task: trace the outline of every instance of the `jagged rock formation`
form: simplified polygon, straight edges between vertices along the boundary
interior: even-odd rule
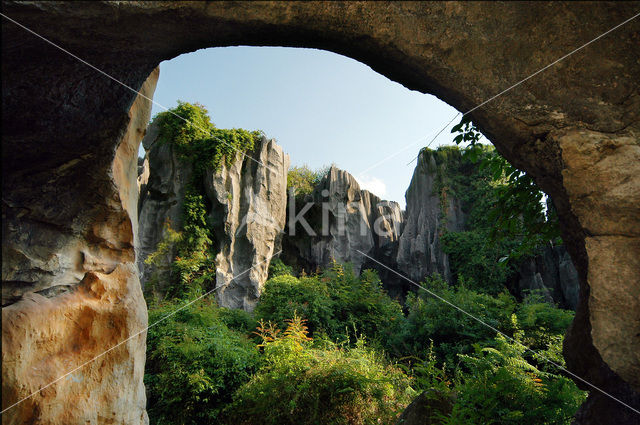
[[[470,109],[637,14],[638,2],[555,3],[425,2],[260,2],[246,3],[152,2],[86,2],[81,9],[67,2],[3,2],[3,13],[137,90],[161,61],[201,48],[234,45],[284,45],[327,49],[359,60],[408,88],[436,95],[461,111]],[[531,174],[541,188],[553,198],[563,229],[563,237],[580,276],[580,299],[576,317],[564,343],[567,366],[574,374],[640,410],[640,261],[640,96],[640,51],[636,19],[623,26],[471,113],[473,120],[509,161]],[[122,218],[123,202],[118,196],[120,183],[111,177],[114,154],[129,123],[128,115],[136,94],[9,21],[2,26],[3,98],[2,149],[3,252],[18,239],[23,252],[34,253],[22,263],[14,257],[14,275],[3,277],[3,284],[19,293],[41,279],[47,281],[76,242],[92,234],[92,225],[101,222],[99,235],[116,235],[128,220]],[[113,422],[129,422],[133,411],[113,400],[79,405],[77,398],[61,396],[55,405],[45,401],[3,414],[3,421],[21,423],[37,408],[44,423],[57,421],[49,406],[75,412],[116,412]],[[579,417],[579,423],[621,424],[638,422],[636,414],[600,392],[593,390]],[[3,373],[3,407],[13,402],[30,390],[4,376],[20,376],[18,365],[4,362]],[[106,311],[118,311],[125,327],[138,325],[138,303],[104,304]],[[125,392],[142,385],[141,373],[112,387]],[[93,263],[110,263],[114,250],[95,251]],[[78,358],[92,354],[103,342],[78,346]],[[94,370],[93,379],[109,382],[110,369]],[[34,356],[45,356],[53,342],[34,347]],[[75,385],[72,379],[55,385],[60,395]],[[101,314],[94,322],[108,326],[111,317]],[[113,285],[128,288],[128,277],[119,277]],[[127,152],[134,167],[136,152]],[[121,357],[122,364],[140,364]],[[122,402],[129,407],[136,396]]]
[[[210,216],[214,224],[214,235],[218,245],[219,253],[216,258],[216,286],[223,286],[216,294],[220,305],[231,308],[241,308],[251,311],[255,307],[263,285],[267,279],[270,260],[280,245],[280,239],[285,225],[287,194],[287,171],[289,167],[289,157],[273,139],[269,140],[263,137],[256,143],[256,147],[243,158],[239,153],[235,162],[229,168],[224,163],[220,171],[207,173],[205,188],[209,199],[213,205]]]
[[[448,198],[446,211],[442,210],[440,198],[441,194],[436,192],[435,182],[437,166],[435,159],[430,151],[422,151],[419,156],[409,188],[406,192],[406,219],[403,233],[400,237],[397,258],[398,269],[412,280],[419,282],[427,276],[438,273],[448,281],[452,279],[447,255],[442,251],[440,236],[444,230],[454,231],[460,231],[464,230],[465,217],[458,198]]]
[[[289,158],[276,143],[263,137],[257,141],[254,149],[245,155],[237,153],[231,167],[223,163],[218,171],[208,170],[205,174],[203,185],[211,207],[208,213],[213,224],[212,232],[218,253],[216,257],[216,286],[223,286],[217,293],[217,299],[221,306],[253,310],[262,286],[266,279],[270,260],[279,244],[279,238],[284,227],[286,202],[286,172],[289,166]],[[153,122],[142,143],[147,153],[140,171],[139,185],[143,191],[140,196],[139,236],[140,240],[138,262],[143,285],[153,277],[159,285],[154,289],[162,293],[171,282],[170,264],[176,254],[172,249],[167,252],[161,266],[144,264],[144,260],[157,248],[159,242],[163,239],[165,222],[175,230],[181,231],[184,197],[192,176],[192,164],[182,161],[171,143],[160,143],[158,125]]]
[[[396,202],[384,201],[368,191],[361,189],[356,179],[350,173],[332,166],[314,190],[312,194],[302,201],[295,202],[293,198],[289,198],[288,226],[285,232],[283,258],[286,263],[292,264],[309,271],[330,266],[334,260],[340,263],[351,263],[357,275],[364,266],[384,270],[365,256],[370,256],[386,264],[389,259],[394,259],[399,236],[402,231],[403,212]],[[302,221],[295,220],[300,214]]]
[[[514,288],[519,294],[523,294],[527,291],[540,291],[548,301],[557,303],[561,307],[573,310],[577,309],[579,285],[578,274],[570,257],[564,246],[555,246],[547,245],[542,254],[535,257],[526,259],[521,263],[513,284]]]

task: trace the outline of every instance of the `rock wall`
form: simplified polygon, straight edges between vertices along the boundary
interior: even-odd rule
[[[164,230],[166,223],[174,230],[182,229],[183,205],[187,185],[190,181],[192,173],[192,165],[181,160],[170,143],[159,143],[159,128],[155,120],[149,127],[147,133],[142,141],[146,154],[138,177],[140,213],[138,219],[138,237],[140,242],[137,247],[137,259],[141,282],[144,288],[152,276],[156,275],[158,286],[157,290],[162,293],[170,282],[170,270],[169,265],[176,254],[171,249],[167,254],[164,262],[158,262],[167,266],[146,265],[144,261],[157,247],[164,237]]]
[[[404,214],[397,203],[383,200],[366,190],[362,190],[354,177],[345,171],[332,166],[310,195],[297,201],[290,195],[287,224],[283,245],[284,250],[282,258],[287,263],[312,272],[317,268],[324,268],[330,266],[334,260],[341,263],[351,263],[356,274],[360,273],[364,266],[387,272],[369,259],[363,253],[393,267],[388,261],[394,260],[399,236],[402,231]],[[301,224],[302,220],[295,220],[299,214],[308,224],[308,228]]]
[[[150,117],[151,102],[139,96],[130,108],[128,126],[112,156],[113,160],[104,189],[105,207],[92,210],[70,222],[58,224],[46,218],[46,210],[36,211],[37,205],[32,203],[29,208],[3,208],[2,293],[2,389],[3,409],[38,390],[44,389],[3,414],[2,424],[37,423],[41,424],[114,423],[140,424],[149,422],[145,411],[146,399],[143,382],[146,341],[144,330],[147,324],[147,313],[136,269],[134,248],[137,226],[137,172],[136,153]],[[141,88],[143,96],[152,97],[158,77],[156,69]],[[81,160],[64,164],[56,170],[61,178],[71,173]],[[106,355],[101,353],[121,343]],[[59,202],[73,202],[62,198]]]
[[[253,310],[263,284],[266,280],[270,259],[279,243],[285,220],[286,196],[286,175],[289,165],[289,158],[276,143],[263,137],[257,141],[254,150],[244,155],[238,153],[231,166],[222,163],[220,171],[206,171],[203,184],[210,207],[208,214],[213,226],[212,230],[214,242],[217,246],[216,267],[216,286],[223,286],[216,295],[221,306]],[[192,165],[180,159],[171,143],[160,143],[158,137],[159,129],[153,122],[143,142],[147,154],[140,169],[139,186],[144,190],[140,195],[141,205],[139,220],[139,247],[138,264],[143,285],[152,278],[157,279],[158,285],[155,289],[162,293],[171,282],[170,264],[176,254],[171,249],[167,254],[163,266],[146,265],[144,261],[163,239],[165,222],[178,231],[182,229],[183,204],[186,190],[192,176]]]
[[[405,195],[407,204],[404,230],[399,239],[399,246],[397,256],[397,263],[400,270],[409,278],[419,283],[427,276],[438,273],[448,281],[452,280],[447,254],[442,251],[440,236],[445,229],[451,231],[460,231],[464,230],[465,217],[459,201],[455,198],[448,198],[447,203],[447,209],[444,213],[444,221],[440,198],[440,194],[435,192],[435,183],[437,166],[434,156],[428,151],[424,151],[419,155],[410,185]]]
[[[220,305],[231,308],[241,308],[250,311],[255,307],[263,285],[268,276],[268,269],[271,258],[279,248],[283,230],[285,226],[287,195],[287,171],[289,167],[289,157],[273,139],[268,140],[264,137],[258,141],[254,150],[243,157],[238,156],[235,162],[229,167],[223,166],[219,172],[206,174],[205,188],[209,199],[213,205],[209,216],[214,223],[214,235],[218,245],[219,253],[216,257],[216,286],[223,286],[216,294]]]
[[[638,392],[640,300],[640,190],[640,144],[640,71],[637,20],[631,21],[486,104],[495,95],[637,14],[639,2],[250,2],[86,2],[81,9],[71,2],[5,2],[2,13],[67,49],[132,88],[139,89],[159,62],[200,48],[236,45],[272,45],[319,48],[349,56],[411,89],[435,95],[462,111],[484,104],[470,115],[509,161],[532,175],[540,187],[554,199],[567,247],[579,273],[581,288],[577,315],[564,347],[569,370],[639,409]],[[9,21],[2,24],[2,173],[3,225],[14,230],[3,241],[20,235],[39,254],[35,273],[50,279],[44,270],[59,269],[47,261],[55,256],[63,258],[75,236],[67,237],[70,228],[86,229],[116,202],[111,173],[114,153],[129,123],[128,114],[136,94]],[[637,417],[614,415],[632,411],[597,391],[593,391],[579,422],[609,424],[635,423]],[[28,277],[31,270],[27,259],[14,272]],[[116,233],[118,223],[103,219],[105,227]],[[5,278],[10,293],[21,282]],[[109,253],[100,253],[97,262],[109,262]]]
[[[556,303],[563,308],[576,310],[578,304],[579,280],[577,271],[565,247],[548,245],[544,249],[543,253],[537,256],[523,260],[513,280],[513,289],[522,296],[527,291],[539,291],[547,301]]]

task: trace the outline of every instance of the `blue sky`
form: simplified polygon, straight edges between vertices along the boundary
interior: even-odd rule
[[[404,194],[409,184],[415,163],[408,164],[432,136],[456,114],[456,110],[433,96],[411,91],[375,72],[365,65],[352,59],[329,52],[312,49],[261,47],[230,47],[206,49],[180,56],[160,64],[160,77],[154,97],[155,101],[168,108],[175,107],[177,100],[202,103],[208,109],[214,123],[220,128],[260,129],[279,143],[290,156],[292,165],[307,165],[314,169],[333,163],[355,175],[363,187],[386,199],[397,201],[404,207]],[[447,129],[436,139],[432,146],[451,143],[451,136]],[[153,115],[164,109],[154,104]]]

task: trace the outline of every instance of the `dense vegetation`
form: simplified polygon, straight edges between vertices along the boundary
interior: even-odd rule
[[[455,278],[452,285],[436,275],[424,279],[423,290],[409,293],[403,303],[388,297],[376,272],[365,269],[358,277],[349,264],[338,264],[310,275],[294,275],[294,269],[277,258],[270,263],[269,277],[254,313],[221,308],[209,297],[171,314],[192,299],[212,287],[215,271],[206,202],[196,177],[185,199],[183,227],[179,232],[166,225],[165,238],[147,261],[170,270],[164,277],[165,299],[148,294],[151,327],[149,331],[145,379],[151,424],[393,424],[404,408],[421,393],[431,402],[432,424],[568,424],[585,395],[563,374],[562,339],[574,315],[530,294],[520,301],[507,292],[506,283],[519,257],[534,254],[540,245],[554,239],[554,216],[541,204],[541,192],[522,176],[505,165],[494,150],[476,143],[478,134],[468,119],[459,125],[461,140],[471,142],[471,148],[448,147],[424,152],[425,166],[436,166],[435,190],[445,206],[454,197],[461,202],[470,229],[460,232],[448,231],[445,222],[440,230]],[[215,169],[235,154],[219,141],[223,139],[242,151],[251,149],[255,132],[216,130],[201,106],[181,103],[174,112],[193,119],[194,125],[179,122],[170,114],[160,116],[164,141],[172,141],[186,160],[194,161],[194,175],[208,168]],[[297,188],[299,196],[311,193],[326,171],[310,171],[307,166],[290,169],[287,186]],[[533,205],[516,209],[518,215],[499,213],[509,202],[509,195]],[[522,223],[526,215],[533,223]]]
[[[505,292],[492,296],[470,288],[462,281],[453,288],[436,275],[422,283],[426,289],[456,305],[502,333],[498,333],[426,292],[410,294],[404,307],[386,295],[375,272],[367,271],[356,277],[349,266],[337,264],[317,275],[294,277],[284,264],[276,262],[254,314],[220,308],[210,301],[187,307],[150,330],[146,380],[149,391],[149,413],[153,423],[200,424],[215,419],[218,423],[271,424],[348,424],[393,423],[400,411],[423,390],[435,390],[446,402],[448,412],[435,423],[450,424],[459,423],[567,424],[585,395],[548,360],[563,366],[561,351],[562,336],[574,314],[529,296],[522,304]],[[150,323],[171,312],[185,301],[151,303]],[[525,345],[536,350],[538,354],[526,350]]]

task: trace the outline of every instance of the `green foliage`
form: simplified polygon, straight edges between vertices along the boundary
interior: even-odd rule
[[[476,344],[474,354],[460,356],[466,371],[457,387],[457,397],[452,414],[444,423],[449,424],[515,424],[519,425],[536,424],[570,424],[578,407],[586,398],[586,393],[579,390],[573,382],[564,377],[541,371],[523,357],[526,349],[517,342],[512,342],[499,335],[495,338],[494,347],[482,348]],[[516,341],[520,340],[522,332],[515,332]]]
[[[255,311],[256,318],[274,322],[281,328],[286,327],[286,321],[296,312],[307,320],[311,334],[324,333],[333,340],[355,340],[359,334],[384,345],[390,336],[394,334],[401,324],[403,317],[401,307],[398,302],[391,299],[385,294],[377,274],[372,271],[364,271],[359,278],[354,275],[351,267],[335,264],[332,268],[317,276],[304,276],[300,278],[284,274],[278,275],[268,280],[264,287],[260,302]]]
[[[329,167],[324,167],[318,170],[312,170],[306,165],[301,166],[293,166],[288,170],[287,179],[287,189],[295,189],[296,197],[307,195],[312,193],[314,189],[317,185],[328,172]]]
[[[479,142],[481,135],[469,115],[462,117],[461,122],[452,128],[451,133],[458,133],[454,139],[455,144],[468,144],[464,150],[463,156],[472,163],[477,163],[482,171],[488,172],[492,179],[494,190],[493,197],[495,201],[490,204],[490,208],[485,211],[488,222],[493,224],[489,235],[493,241],[499,241],[507,239],[516,239],[521,243],[508,256],[513,259],[532,254],[536,247],[545,242],[559,240],[560,234],[557,219],[553,208],[547,208],[543,202],[544,194],[529,175],[517,169],[494,151],[492,155],[486,155],[486,149]]]
[[[177,243],[177,256],[173,259],[171,266],[173,274],[176,278],[174,284],[170,286],[167,295],[171,297],[179,298],[189,295],[190,298],[213,286],[215,279],[215,264],[213,260],[215,254],[212,251],[212,242],[210,228],[207,222],[205,205],[203,196],[195,193],[190,187],[187,191],[183,205],[183,229],[182,236]]]
[[[283,334],[278,333],[275,327],[264,325],[259,328],[265,360],[264,366],[235,394],[233,403],[226,410],[226,423],[241,424],[302,424],[392,424],[397,414],[409,403],[412,392],[409,388],[410,381],[401,371],[386,363],[384,359],[360,342],[352,348],[341,348],[326,340],[314,344],[308,336],[304,321],[294,314]]]
[[[547,356],[556,363],[563,365],[565,360],[562,357],[562,339],[565,332],[573,320],[574,316],[574,311],[560,309],[548,303],[543,301],[541,297],[533,295],[529,295],[518,307],[517,312],[518,321],[520,326],[524,331],[523,343],[534,350],[539,350],[548,351]]]
[[[207,169],[218,170],[224,160],[227,166],[231,165],[238,156],[253,149],[255,140],[263,135],[258,131],[251,132],[241,129],[217,129],[211,121],[208,115],[208,111],[201,105],[178,101],[178,106],[167,111],[160,113],[155,117],[160,127],[160,141],[173,144],[182,159],[193,164],[194,176],[194,181],[198,181],[203,175]]]
[[[219,310],[214,303],[203,302],[188,307],[149,328],[147,339],[147,362],[145,372],[145,382],[148,393],[148,412],[152,424],[193,424],[208,423],[217,419],[222,408],[231,401],[231,396],[236,389],[246,382],[257,368],[260,360],[258,349],[243,335],[228,329],[219,316]],[[184,302],[165,302],[158,305],[152,305],[149,311],[149,322],[154,323],[179,308]]]
[[[491,243],[486,230],[477,228],[471,231],[453,232],[447,232],[442,235],[443,251],[448,254],[450,266],[455,280],[464,280],[468,286],[486,293],[495,294],[505,290],[505,283],[510,274],[513,273],[513,265],[499,261],[510,253],[509,249],[516,244],[505,241],[498,243]]]
[[[473,352],[473,344],[490,340],[495,336],[495,331],[466,314],[428,293],[422,292],[416,295],[409,294],[406,301],[408,313],[401,332],[392,338],[393,352],[398,355],[422,357],[432,341],[436,343],[434,350],[438,359],[453,368],[457,362],[457,355],[461,353],[467,354]],[[454,288],[449,286],[440,277],[434,276],[421,285],[434,294],[465,311],[496,329],[509,332],[511,328],[511,314],[515,311],[516,303],[512,296],[502,293],[496,297],[471,290],[462,285]]]
[[[279,258],[272,258],[269,267],[268,274],[269,278],[271,278],[283,275],[293,275],[293,268],[287,265]]]

